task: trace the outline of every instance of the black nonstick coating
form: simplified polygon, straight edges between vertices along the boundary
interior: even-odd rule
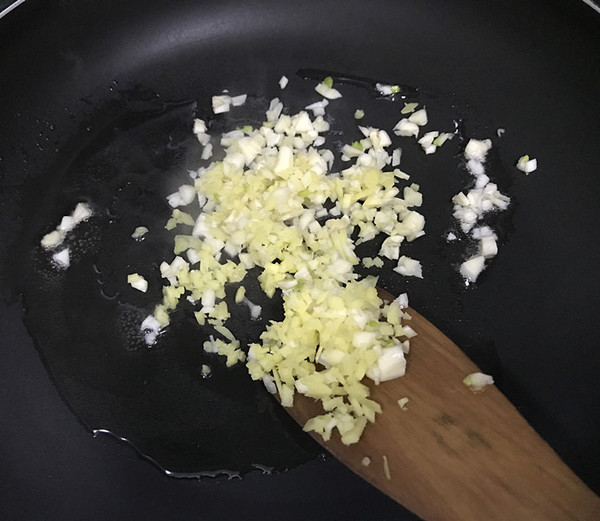
[[[190,367],[200,362],[189,345],[197,331],[181,329],[175,357],[135,360],[135,354],[114,354],[119,343],[111,312],[90,301],[88,309],[72,304],[90,283],[84,262],[80,279],[66,290],[40,268],[39,239],[82,193],[114,212],[106,218],[119,222],[138,212],[149,219],[162,217],[164,202],[157,196],[180,183],[177,171],[195,160],[185,140],[193,115],[209,115],[210,97],[224,89],[250,95],[256,108],[278,94],[293,108],[300,109],[315,84],[295,74],[301,69],[318,69],[414,86],[439,129],[448,130],[460,119],[462,136],[495,139],[489,169],[512,200],[511,210],[499,221],[501,250],[475,288],[464,289],[454,271],[455,253],[442,238],[451,226],[449,196],[464,187],[459,138],[429,159],[407,145],[405,163],[424,192],[428,235],[409,252],[423,259],[425,280],[406,282],[386,268],[379,283],[393,294],[408,289],[412,305],[444,331],[488,372],[534,427],[593,490],[600,492],[600,360],[597,321],[600,298],[598,262],[600,177],[598,173],[600,102],[600,15],[580,1],[452,1],[296,2],[85,0],[74,2],[29,0],[0,19],[0,227],[2,340],[0,344],[0,504],[3,519],[177,519],[400,520],[414,517],[320,451],[255,388],[239,380],[240,402],[232,390],[224,410],[226,439],[221,440],[223,468],[254,463],[290,469],[271,473],[255,470],[241,478],[177,479],[166,475],[126,443],[104,434],[92,437],[89,428],[119,430],[125,397],[115,395],[114,380],[135,399],[140,378],[174,371],[173,388],[163,379],[153,393],[173,392],[153,409],[131,406],[131,412],[154,420],[170,407],[181,423],[177,443],[188,436],[190,416],[180,376],[197,379]],[[349,85],[332,117],[347,136],[353,131],[342,116],[364,103],[370,124],[389,127],[397,121],[402,103],[373,99],[366,90]],[[95,310],[107,326],[106,364],[93,372],[79,345],[97,354],[97,346],[74,336],[75,326],[92,330],[99,322],[85,322]],[[179,458],[174,471],[185,474],[192,470],[179,445],[167,446],[160,440],[148,450],[158,458]],[[122,248],[84,238],[94,259],[130,259]],[[527,176],[513,168],[517,158],[526,153],[539,158],[539,170]],[[153,184],[139,208],[132,192],[145,183]],[[182,152],[161,150],[161,136],[168,135]],[[293,81],[289,91],[282,93],[276,83],[283,73]],[[265,422],[247,412],[259,408]],[[106,150],[117,151],[107,167]],[[104,272],[121,269],[116,260]]]

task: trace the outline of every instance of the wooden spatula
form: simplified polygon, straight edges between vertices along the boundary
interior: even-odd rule
[[[414,310],[408,310],[412,318],[410,324],[419,335],[411,340],[406,376],[371,387],[372,398],[381,404],[383,410],[375,423],[369,425],[358,443],[346,447],[335,434],[328,443],[315,435],[316,440],[353,471],[426,521],[531,521],[600,520],[600,499],[567,467],[550,447],[533,429],[493,384],[477,394],[463,384],[463,378],[479,369],[450,339]],[[297,395],[293,407],[287,410],[302,425],[311,417],[322,412],[319,402]],[[403,410],[397,402],[404,397],[410,399]],[[381,291],[380,297],[390,300],[391,296]],[[370,458],[367,466],[363,458]]]

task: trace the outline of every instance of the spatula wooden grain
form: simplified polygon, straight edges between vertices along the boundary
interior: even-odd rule
[[[477,394],[462,384],[463,377],[479,369],[452,341],[414,310],[408,310],[412,318],[410,324],[419,335],[412,339],[406,376],[371,387],[372,397],[381,404],[383,410],[375,423],[368,425],[359,443],[344,446],[336,433],[328,443],[314,436],[328,451],[360,476],[427,521],[531,521],[600,520],[600,500],[562,461],[494,385]],[[322,411],[318,402],[297,394],[290,414],[301,424]],[[409,398],[405,411],[396,403],[403,397]],[[371,459],[368,467],[362,463],[365,457]],[[391,295],[381,292],[381,298],[391,299]],[[389,478],[384,467],[384,458],[389,469]]]

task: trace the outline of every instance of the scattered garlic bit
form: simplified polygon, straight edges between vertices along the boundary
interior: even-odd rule
[[[378,83],[377,82],[375,86],[377,90],[377,91],[384,96],[390,96],[396,94],[400,92],[400,88],[399,85],[393,85]]]
[[[199,142],[205,147],[210,141],[210,136],[207,132],[207,125],[203,120],[196,118],[194,121],[193,132],[196,136]]]
[[[315,91],[325,98],[330,99],[337,99],[342,97],[341,93],[337,89],[333,88],[333,80],[331,77],[327,77],[320,83],[315,87]]]
[[[366,375],[378,384],[381,382],[386,381],[400,377],[404,375],[406,369],[405,350],[401,343],[397,342],[396,344],[385,348],[378,352],[378,358],[376,363],[367,370]],[[356,348],[363,344],[357,345],[356,334],[353,341]],[[405,332],[408,327],[406,325]]]
[[[419,126],[423,126],[427,125],[428,121],[427,110],[424,108],[418,110],[414,112],[408,117],[408,121],[415,124]]]
[[[389,466],[388,459],[386,455],[383,455],[382,460],[383,458],[383,468],[386,479],[391,480],[391,475]]]
[[[455,134],[451,133],[445,132],[447,133],[441,133],[434,139],[433,143],[436,147],[440,147],[447,141],[453,139],[454,135]]]
[[[201,155],[201,159],[203,160],[207,160],[211,158],[213,154],[213,146],[211,143],[207,143],[204,147]]]
[[[227,95],[221,96],[212,96],[212,107],[215,114],[223,113],[229,111],[231,106],[231,97]]]
[[[328,99],[323,99],[323,100],[313,103],[305,107],[306,110],[308,110],[312,111],[315,117],[320,116],[324,116],[325,112],[325,109],[329,103]]]
[[[161,276],[169,281],[172,286],[179,286],[177,276],[179,272],[185,269],[189,269],[189,265],[181,256],[176,256],[170,264],[163,261],[160,266],[160,270]],[[175,247],[178,252],[181,245]]]
[[[145,342],[149,347],[156,344],[157,339],[163,326],[155,316],[150,315],[141,323],[141,330],[144,335]]]
[[[413,276],[419,278],[423,278],[422,273],[422,267],[419,261],[405,256],[401,256],[399,260],[397,266],[393,270],[398,273],[405,276]]]
[[[432,131],[423,135],[418,141],[421,146],[427,155],[435,152],[438,147],[434,144],[434,140],[439,136],[439,131]]]
[[[478,241],[478,246],[479,254],[477,257],[481,256],[488,259],[497,255],[498,251],[497,241],[498,237],[491,229],[489,226],[481,226],[472,229],[471,236],[474,239]],[[481,260],[471,262],[470,266],[464,268],[465,272],[470,272],[473,268],[477,268]],[[474,272],[468,276],[469,281],[473,281],[472,279]]]
[[[186,255],[190,265],[198,264],[201,260],[197,250],[193,249],[194,248],[190,248],[186,250]]]
[[[239,362],[242,362],[246,360],[246,353],[240,348],[240,344],[238,340],[226,342],[220,338],[216,339],[211,335],[210,340],[204,342],[203,347],[204,351],[208,353],[217,353],[226,357],[226,366],[231,367],[235,365]]]
[[[406,406],[409,401],[409,399],[408,397],[404,397],[400,399],[397,402],[400,408],[405,411],[408,410],[407,406]]]
[[[465,194],[461,192],[453,197],[454,208],[453,215],[459,221],[461,228],[465,233],[469,232],[476,223],[487,213],[495,209],[504,210],[509,206],[510,199],[499,191],[496,184],[488,182],[481,188],[476,187],[470,190]]]
[[[395,126],[393,130],[396,135],[401,136],[413,137],[418,138],[420,127],[427,125],[428,121],[428,116],[425,108],[414,111],[418,104],[414,103],[408,103],[401,111],[402,114],[411,114],[408,118],[401,119]],[[429,155],[433,153],[448,140],[453,138],[455,134],[449,133],[441,133],[438,131],[431,131],[424,134],[418,141],[425,153]],[[399,165],[399,156],[397,162],[393,166]]]
[[[403,108],[400,110],[401,114],[409,114],[415,111],[415,109],[418,107],[418,103],[405,103]]]
[[[87,220],[92,216],[92,211],[89,205],[82,203],[78,203],[75,208],[71,216],[73,220],[73,228],[78,224]]]
[[[148,283],[146,279],[142,276],[136,273],[127,275],[127,281],[133,288],[138,290],[142,292],[146,292],[148,288]]]
[[[493,237],[485,237],[480,239],[479,246],[479,252],[483,257],[488,258],[495,256],[498,252],[498,249],[496,239]]]
[[[244,286],[240,286],[236,292],[235,297],[234,299],[236,303],[240,303],[244,300],[246,291]]]
[[[480,372],[476,372],[470,374],[463,379],[463,383],[473,391],[476,392],[482,391],[486,386],[494,384],[494,381],[492,376]]]
[[[505,129],[503,128],[498,128],[496,132],[496,133],[498,137],[503,137],[501,136],[505,133]]]
[[[467,284],[475,282],[485,267],[485,261],[498,253],[497,237],[488,226],[475,227],[488,212],[496,210],[502,211],[507,209],[510,203],[510,198],[501,193],[495,183],[490,182],[490,178],[485,174],[485,161],[492,144],[490,139],[482,140],[470,139],[465,149],[464,154],[467,169],[475,179],[474,187],[466,193],[461,192],[453,197],[453,215],[458,221],[463,232],[468,233],[472,231],[472,237],[479,241],[478,248],[478,254],[468,259],[461,264],[459,271]],[[452,233],[453,240],[457,237]],[[450,240],[450,233],[447,239]]]
[[[227,112],[230,110],[231,106],[239,106],[244,104],[248,95],[244,94],[238,96],[232,97],[226,94],[223,95],[215,96],[212,97],[212,104],[213,112],[216,114]]]
[[[405,180],[409,180],[410,178],[409,174],[406,173],[396,168],[393,172],[395,177]]]
[[[141,240],[145,234],[149,231],[147,227],[143,226],[138,226],[134,231],[131,236],[136,240]]]
[[[267,122],[275,122],[280,116],[283,109],[283,104],[277,97],[271,100],[269,108],[266,113],[266,118]],[[274,146],[273,144],[268,146]]]
[[[285,89],[289,82],[289,79],[284,75],[282,75],[279,81],[279,85],[281,89]]]
[[[195,135],[204,134],[207,132],[207,126],[204,120],[197,118],[195,120],[194,118],[193,128],[193,132]]]
[[[183,185],[178,188],[178,191],[168,196],[167,200],[170,206],[174,208],[181,206],[186,206],[196,199],[197,195],[195,188],[191,185]]]
[[[359,120],[363,118],[365,114],[364,110],[360,109],[356,109],[356,110],[354,113],[354,118],[358,120]]]
[[[449,133],[441,133],[438,131],[432,131],[423,135],[418,141],[421,146],[426,154],[431,154],[436,152],[437,148],[441,147],[446,141],[453,138],[455,134]]]
[[[417,137],[419,133],[419,126],[417,123],[409,121],[407,118],[403,118],[394,126],[393,131],[397,136],[412,136]]]
[[[45,235],[41,240],[41,244],[44,249],[49,250],[54,249],[61,245],[69,233],[80,223],[88,220],[92,215],[92,211],[89,205],[85,203],[78,203],[72,213],[63,217],[55,230]],[[56,261],[57,265],[61,261]],[[68,267],[68,263],[63,267]]]
[[[233,106],[240,106],[244,104],[246,102],[247,96],[246,94],[240,94],[242,95],[235,96],[231,98],[231,102]]]
[[[378,257],[373,258],[369,257],[364,257],[361,262],[367,268],[373,268],[371,267],[381,268],[385,265],[382,259]]]
[[[262,310],[261,306],[253,303],[251,301],[244,297],[241,302],[248,306],[250,312],[250,316],[252,320],[257,320],[261,317]]]
[[[361,463],[362,465],[366,467],[370,465],[371,461],[371,459],[367,456],[366,456],[362,458]]]
[[[189,213],[183,212],[179,209],[175,209],[172,213],[172,217],[168,220],[165,226],[165,229],[170,230],[176,227],[181,224],[191,226],[193,226],[195,222],[193,218]]]
[[[418,334],[410,327],[411,326],[405,325],[403,328],[404,336],[409,339],[412,338]],[[410,315],[406,314],[403,316],[408,319],[410,319]],[[404,348],[405,354],[407,352],[406,345],[403,345],[403,350]]]
[[[378,254],[392,260],[397,260],[400,256],[400,246],[404,240],[404,236],[400,235],[394,235],[390,236],[384,240]]]
[[[64,236],[59,230],[55,230],[42,237],[41,244],[44,249],[53,249],[63,243]]]
[[[169,222],[171,227],[189,225],[191,229],[175,236],[174,261],[160,265],[165,283],[162,302],[155,308],[154,317],[159,328],[149,330],[156,336],[168,323],[170,313],[181,299],[189,299],[200,307],[195,316],[199,323],[215,329],[215,335],[203,345],[205,351],[225,356],[228,367],[244,360],[252,379],[262,380],[271,392],[277,391],[284,406],[292,406],[295,391],[322,401],[325,413],[309,420],[303,428],[317,432],[327,440],[336,429],[346,445],[357,442],[364,428],[381,410],[380,405],[369,398],[369,388],[360,381],[366,376],[378,383],[404,374],[412,329],[401,322],[406,317],[399,303],[383,304],[377,294],[375,277],[360,279],[353,269],[360,261],[354,250],[357,243],[369,241],[381,233],[389,237],[385,252],[397,260],[400,244],[423,235],[424,217],[412,208],[421,206],[422,198],[417,185],[406,186],[401,197],[395,178],[407,179],[406,173],[385,170],[392,160],[386,149],[392,144],[386,131],[369,127],[359,127],[364,137],[358,146],[344,146],[353,163],[338,173],[329,172],[334,159],[332,151],[314,148],[329,126],[322,116],[311,117],[305,110],[293,115],[283,114],[281,101],[273,99],[266,114],[266,123],[260,128],[228,132],[219,141],[226,151],[223,160],[209,165],[194,181],[197,206],[185,213],[175,209]],[[258,344],[251,344],[246,357],[238,342],[225,325],[229,315],[224,299],[230,283],[240,283],[253,266],[263,269],[257,280],[268,297],[280,290],[283,296],[284,320],[267,324]],[[237,290],[235,300],[247,305],[252,318],[259,318],[262,309]],[[192,251],[197,267],[185,261],[179,254]],[[413,265],[407,272],[421,266],[411,258]],[[321,84],[332,90],[329,79]],[[330,210],[323,205],[329,201],[334,205]]]
[[[486,157],[487,153],[492,146],[491,139],[482,140],[470,139],[466,146],[464,153],[464,156],[467,161],[471,159],[476,159],[481,162],[484,162]]]
[[[476,281],[479,275],[485,267],[485,257],[482,255],[479,255],[472,257],[461,264],[460,268],[460,272],[466,281],[471,283]]]
[[[201,369],[201,374],[202,378],[207,378],[212,375],[212,371],[211,367],[205,364],[202,364]]]
[[[204,326],[206,322],[206,314],[200,311],[196,311],[194,314],[195,317],[199,325]]]
[[[52,259],[55,265],[60,269],[65,269],[69,267],[70,263],[70,252],[69,248],[65,248],[52,255]]]
[[[479,226],[473,229],[471,233],[472,238],[478,240],[488,237],[491,237],[497,240],[497,236],[493,230],[487,225],[482,225],[484,226]]]
[[[222,325],[218,324],[216,325],[215,326],[215,330],[222,335],[228,340],[232,342],[236,340],[233,334],[229,329]],[[226,306],[225,302],[221,302],[220,305],[225,305],[226,310]],[[217,311],[218,307],[214,309]],[[215,313],[211,313],[212,316]]]
[[[531,173],[537,169],[537,159],[533,158],[532,160],[528,155],[523,155],[525,156],[520,157],[516,165],[517,168],[527,174]]]
[[[409,302],[407,293],[401,293],[394,301],[394,302],[400,309],[404,309],[408,307],[409,306]],[[407,318],[409,317],[405,315],[406,319]]]
[[[322,146],[325,142],[325,138],[322,136],[317,137],[313,143],[313,144],[315,148],[318,147]]]

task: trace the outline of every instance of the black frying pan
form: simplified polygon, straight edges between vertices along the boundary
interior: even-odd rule
[[[415,518],[320,452],[267,398],[238,374],[222,371],[225,389],[212,389],[219,410],[208,416],[211,430],[219,416],[219,443],[192,436],[200,427],[190,407],[204,407],[206,395],[185,392],[197,381],[196,331],[184,326],[164,355],[119,352],[114,309],[80,297],[88,291],[90,263],[67,288],[45,277],[36,248],[39,239],[81,193],[104,204],[109,222],[124,222],[137,212],[148,219],[162,219],[165,208],[160,197],[180,181],[180,172],[197,158],[185,134],[194,115],[208,115],[210,96],[225,88],[251,94],[255,104],[238,116],[254,117],[261,103],[280,93],[276,81],[285,73],[296,86],[287,93],[289,105],[299,109],[314,85],[296,76],[297,69],[312,68],[413,85],[440,127],[460,118],[463,136],[494,137],[498,128],[506,129],[490,160],[496,180],[513,199],[512,210],[500,221],[502,251],[475,288],[465,292],[454,274],[455,255],[441,238],[450,225],[448,196],[464,185],[459,166],[460,142],[428,161],[409,147],[404,151],[428,203],[428,239],[411,251],[429,264],[424,282],[404,282],[387,270],[379,283],[393,293],[409,289],[412,305],[440,327],[489,373],[543,437],[596,492],[600,491],[599,358],[596,321],[599,297],[597,212],[600,181],[597,172],[600,66],[600,15],[579,1],[491,2],[306,2],[289,6],[279,2],[127,1],[36,2],[29,0],[0,20],[0,207],[2,215],[2,419],[0,498],[4,519],[362,519],[411,519]],[[353,111],[358,102],[372,108],[373,125],[392,125],[401,104],[372,100],[361,88],[347,86],[342,107]],[[288,471],[268,473],[256,470],[241,478],[176,479],[164,476],[157,465],[182,475],[195,475],[198,470],[247,468],[254,463]],[[91,235],[87,243],[93,256],[120,260],[100,267],[103,274],[115,273],[133,259],[120,241],[98,244]],[[513,162],[525,152],[539,157],[539,171],[527,177],[513,169]],[[88,429],[105,429],[130,439],[158,465],[141,458],[132,447],[101,433],[94,439]],[[146,401],[136,399],[146,381],[155,382]],[[340,112],[335,122],[348,134],[353,131]],[[100,323],[106,336],[89,340]],[[23,323],[23,304],[26,324],[37,339],[36,348]],[[151,258],[163,242],[145,252]],[[93,311],[100,318],[87,323]]]

